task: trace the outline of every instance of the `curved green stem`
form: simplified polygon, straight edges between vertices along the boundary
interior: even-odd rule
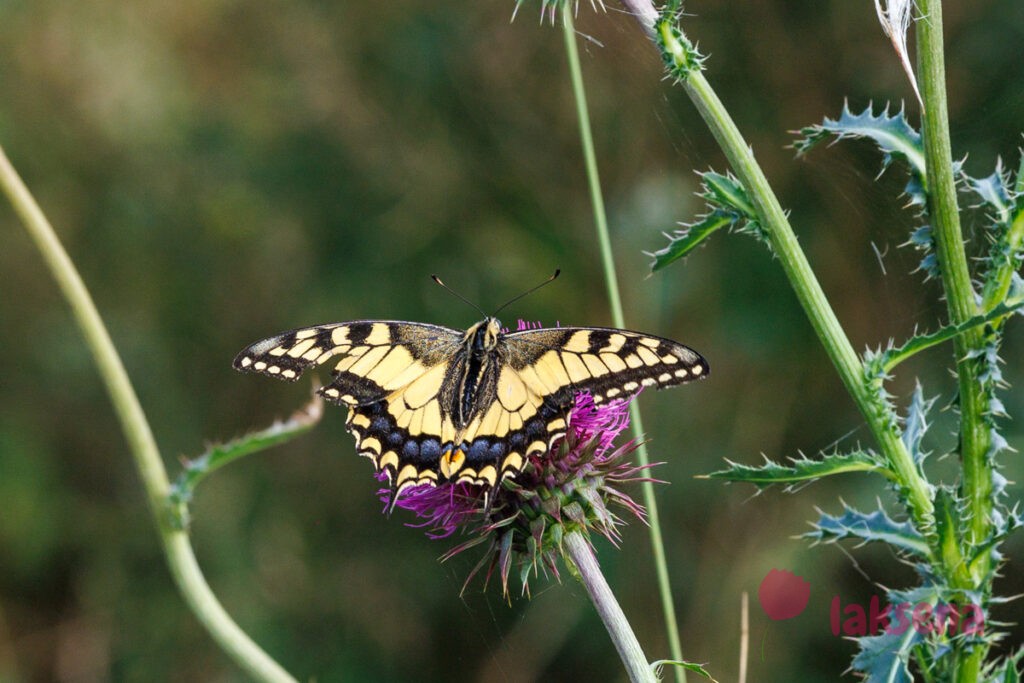
[[[174,530],[170,522],[168,497],[170,486],[160,454],[147,420],[118,354],[86,287],[51,225],[0,147],[0,185],[40,252],[69,305],[94,359],[106,387],[144,485],[150,509],[155,519],[170,570],[186,601],[220,646],[252,677],[261,681],[294,682],[293,678],[262,650],[232,621],[211,591],[199,568],[185,532]]]
[[[570,9],[565,8],[563,12],[564,37],[573,87],[596,228],[613,322],[616,327],[625,327],[624,318],[597,165],[574,28]],[[648,516],[651,545],[672,660],[684,661],[660,522],[660,517],[653,485],[650,481],[643,481],[642,493]],[[638,444],[637,461],[642,466],[648,465],[650,461],[644,440],[644,430],[638,406],[635,401],[630,403],[630,414],[633,435]],[[682,667],[675,667],[676,677],[680,683],[685,683],[686,673]]]

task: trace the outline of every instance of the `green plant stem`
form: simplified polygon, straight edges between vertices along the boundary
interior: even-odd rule
[[[169,481],[157,446],[147,420],[118,354],[86,287],[51,225],[0,147],[0,186],[35,243],[69,305],[94,359],[121,425],[145,488],[150,509],[154,516],[171,573],[188,604],[219,645],[252,677],[261,681],[294,682],[293,678],[262,650],[232,621],[211,591],[200,570],[186,533],[171,529],[168,505]]]
[[[590,544],[580,531],[572,531],[563,538],[563,550],[567,559],[570,560],[593,603],[609,634],[632,682],[655,683],[656,679],[649,663],[621,608],[615,598],[602,573]]]
[[[979,313],[970,276],[957,204],[946,99],[942,15],[942,0],[920,0],[917,6],[922,18],[917,22],[918,69],[922,85],[923,107],[923,135],[928,183],[929,216],[950,318],[953,325],[962,323]],[[971,548],[984,544],[989,535],[992,500],[992,474],[989,452],[991,445],[990,429],[985,420],[986,395],[979,381],[979,363],[970,352],[984,348],[983,330],[971,329],[954,339],[959,389],[960,427],[960,453],[963,470],[963,494],[966,499],[964,538]],[[962,683],[978,680],[987,649],[984,645],[977,645],[968,652],[959,652],[955,681]],[[974,576],[964,576],[964,571],[952,572],[955,587],[986,590],[990,569],[987,556],[977,563]]]
[[[895,428],[876,403],[864,380],[862,364],[834,313],[802,250],[783,210],[745,140],[712,88],[700,71],[690,71],[676,76],[719,144],[755,206],[759,221],[767,234],[772,248],[811,324],[848,391],[864,416],[873,435],[905,490],[910,512],[918,529],[929,538],[933,553],[939,557],[933,532],[934,512],[930,489]],[[669,55],[682,55],[686,51],[673,33],[673,25],[664,18],[657,26],[658,37]]]
[[[918,23],[918,59],[925,110],[922,127],[928,182],[929,214],[951,323],[959,325],[979,313],[969,271],[957,204],[946,102],[941,3],[935,0],[924,0],[918,5],[923,17]],[[990,443],[989,430],[983,419],[985,409],[983,393],[977,377],[977,360],[967,356],[972,350],[981,349],[984,342],[982,329],[971,329],[954,339],[958,373],[961,432],[960,447],[964,470],[964,485],[968,509],[967,539],[973,545],[979,545],[988,536],[992,478],[987,456]]]
[[[567,5],[563,10],[564,37],[574,94],[588,181],[613,323],[617,327],[624,328],[625,324],[600,182],[585,92],[571,11]],[[649,534],[671,656],[673,660],[684,661],[660,522],[660,517],[653,485],[650,481],[643,481],[641,487],[649,523]],[[637,461],[642,466],[648,465],[650,461],[644,440],[644,431],[639,409],[635,401],[630,403],[630,415],[633,435],[639,446],[637,450]],[[682,667],[675,667],[677,682],[686,683],[686,673]]]

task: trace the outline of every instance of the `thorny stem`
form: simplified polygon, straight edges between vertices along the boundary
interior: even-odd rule
[[[601,571],[590,544],[580,531],[572,531],[563,538],[563,547],[565,558],[572,563],[582,583],[587,591],[615,646],[630,678],[633,683],[655,683],[656,679],[646,657],[621,608],[616,600]]]
[[[964,560],[964,548],[958,543],[940,549],[934,529],[934,505],[929,487],[893,426],[879,413],[863,381],[862,366],[811,271],[786,218],[745,141],[699,70],[674,73],[707,123],[756,206],[759,219],[799,299],[841,378],[865,417],[882,450],[902,483],[915,525],[928,537],[933,563],[953,584],[964,589],[987,590],[991,569],[987,556],[970,575]],[[956,198],[946,102],[941,0],[921,0],[917,6],[922,18],[918,24],[918,62],[922,85],[924,117],[923,133],[927,167],[929,210],[952,325],[960,324],[979,313],[967,263]],[[991,533],[992,486],[991,435],[985,420],[985,397],[978,376],[978,364],[970,352],[982,349],[984,338],[980,327],[957,337],[955,343],[960,397],[963,486],[968,512],[965,518],[964,540],[975,548],[985,543]],[[987,650],[982,644],[958,653],[955,678],[958,683],[977,682]],[[682,54],[681,46],[672,32],[671,19],[679,3],[672,3],[655,25],[656,39],[669,54]],[[981,303],[984,311],[991,310],[1006,296],[1012,272],[1000,272]],[[627,4],[649,34],[648,11],[638,11],[633,5],[650,4],[649,0],[631,0]],[[1010,239],[1024,239],[1024,218],[1011,225]]]
[[[936,0],[923,0],[918,4],[923,17],[918,23],[918,52],[925,104],[922,129],[927,167],[929,212],[951,324],[959,324],[979,313],[969,271],[957,204],[946,102],[941,3]],[[987,504],[991,487],[991,472],[987,471],[988,431],[982,419],[984,408],[979,384],[977,380],[976,360],[967,357],[969,352],[983,346],[982,330],[976,327],[955,338],[955,350],[958,368],[961,422],[961,448],[970,514],[969,541],[976,546],[987,536],[989,511]]]
[[[864,416],[873,435],[904,489],[915,524],[929,539],[934,554],[938,556],[934,531],[934,510],[930,489],[893,424],[886,420],[864,380],[863,367],[811,268],[785,213],[749,147],[718,97],[700,71],[692,70],[678,75],[681,84],[716,139],[755,206],[759,221],[767,234],[771,246],[812,326],[849,393]],[[672,31],[673,27],[669,20],[662,18],[657,27],[659,39],[669,54],[683,54],[684,49]]]
[[[154,517],[171,573],[187,603],[218,644],[255,680],[277,683],[295,683],[294,679],[244,633],[221,606],[201,573],[187,534],[172,527],[168,499],[170,484],[156,443],[147,420],[119,356],[85,285],[51,225],[0,147],[0,185],[42,256],[69,305],[94,359],[121,425],[147,494],[150,509]]]
[[[978,314],[978,304],[970,277],[956,196],[946,98],[942,14],[942,0],[919,0],[918,7],[921,17],[917,24],[918,67],[922,82],[923,108],[923,133],[928,183],[928,210],[951,324],[959,324]],[[963,470],[963,491],[967,509],[963,532],[968,549],[984,544],[991,533],[990,525],[993,487],[989,450],[991,446],[990,430],[985,420],[986,396],[979,379],[979,361],[971,352],[982,350],[985,342],[982,329],[975,327],[954,339],[959,389],[960,428],[960,453]],[[989,579],[988,554],[977,563],[977,571],[970,575],[965,567],[946,567],[954,586],[969,590],[986,590]],[[978,680],[987,649],[979,643],[967,652],[959,652],[955,681],[962,683]]]
[[[616,327],[626,327],[619,293],[613,253],[611,245],[596,158],[571,11],[566,7],[563,12],[564,38],[573,87],[591,197],[613,322]],[[656,499],[652,482],[645,479],[641,484],[644,502],[647,512],[652,550],[672,660],[683,661],[682,649]],[[650,461],[644,440],[644,430],[637,402],[633,401],[630,405],[630,415],[633,435],[638,445],[636,456],[639,466],[647,466]],[[677,682],[686,683],[686,673],[682,667],[675,667]]]

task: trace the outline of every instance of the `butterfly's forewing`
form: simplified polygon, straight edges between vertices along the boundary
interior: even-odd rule
[[[492,394],[483,395],[479,414],[465,430],[466,463],[459,473],[458,480],[494,485],[495,480],[518,473],[530,457],[544,455],[556,440],[565,435],[577,392],[588,391],[596,403],[634,394],[643,387],[662,387],[702,378],[708,374],[707,362],[693,350],[674,341],[624,330],[601,328],[558,328],[526,331],[504,335],[496,355],[501,361]]]
[[[509,351],[507,362],[536,394],[555,398],[561,404],[566,404],[577,392],[588,391],[596,403],[633,394],[645,387],[661,388],[707,377],[709,368],[705,359],[692,349],[669,339],[613,328],[555,328],[517,332],[506,336]]]
[[[441,443],[455,438],[451,422],[443,417],[438,397],[450,366],[459,351],[462,333],[440,326],[394,321],[358,321],[298,329],[257,342],[241,352],[234,361],[234,368],[294,381],[308,368],[328,364],[332,369],[332,381],[317,391],[328,400],[349,407],[347,429],[354,435],[358,453],[372,459],[376,467],[411,482],[436,480]]]
[[[432,368],[449,360],[458,347],[461,333],[445,327],[396,321],[357,321],[322,325],[294,330],[254,343],[242,351],[235,359],[233,365],[238,370],[258,373],[294,382],[308,368],[330,363],[333,380],[319,391],[327,400],[347,406],[361,405],[385,399],[390,393],[411,383]]]

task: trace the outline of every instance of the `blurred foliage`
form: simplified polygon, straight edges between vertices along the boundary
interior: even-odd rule
[[[435,272],[487,310],[562,267],[563,279],[518,304],[506,316],[570,324],[609,324],[559,29],[539,24],[528,1],[510,24],[513,2],[386,2],[11,0],[0,4],[0,140],[62,236],[109,323],[172,471],[206,444],[266,425],[303,404],[310,390],[233,373],[234,353],[252,340],[303,324],[370,317],[414,319],[465,328],[477,314],[428,281]],[[833,680],[847,666],[855,646],[829,633],[828,604],[834,594],[851,603],[911,579],[910,570],[883,551],[812,548],[799,539],[816,506],[840,514],[839,496],[857,505],[875,499],[875,481],[855,474],[789,495],[693,478],[731,459],[745,462],[870,440],[854,410],[769,254],[754,241],[722,235],[673,268],[648,279],[646,250],[696,209],[697,169],[728,170],[684,95],[661,80],[660,58],[616,5],[597,15],[583,2],[578,20],[598,151],[630,326],[691,344],[711,360],[711,381],[642,399],[658,476],[673,483],[658,490],[687,657],[724,681],[736,677],[741,591],[754,592],[769,568],[789,568],[812,583],[811,607],[795,620],[772,623],[753,605],[751,680]],[[369,464],[355,456],[338,409],[307,436],[219,471],[199,492],[192,515],[196,550],[214,588],[239,623],[301,680],[608,680],[622,675],[606,635],[580,588],[567,581],[507,606],[493,590],[459,592],[474,557],[435,562],[446,546],[381,515]],[[173,588],[121,433],[68,311],[11,211],[0,212],[0,680],[239,680],[242,676],[204,634]],[[868,102],[913,100],[869,4],[756,2],[688,4],[687,32],[709,56],[709,75],[771,178],[840,317],[858,349],[939,325],[936,283],[921,283],[914,253],[902,248],[911,219],[898,195],[905,179],[878,171],[871,149],[847,144],[794,161],[790,131]],[[1024,96],[1019,64],[1024,5],[1016,0],[983,1],[946,7],[949,88],[954,151],[978,177],[1019,146]],[[651,659],[668,655],[645,530],[634,524],[619,551],[599,543],[599,556]],[[945,407],[953,392],[943,346],[902,366],[892,390],[907,402],[917,376]],[[1024,549],[1018,539],[999,592],[1024,591]],[[1010,323],[1007,378],[1020,385],[1023,333]],[[1024,415],[1024,396],[1007,393],[1008,413]],[[998,617],[1020,623],[1020,606],[1011,602]],[[947,438],[948,410],[928,438]],[[1021,446],[1018,422],[1009,441]]]

